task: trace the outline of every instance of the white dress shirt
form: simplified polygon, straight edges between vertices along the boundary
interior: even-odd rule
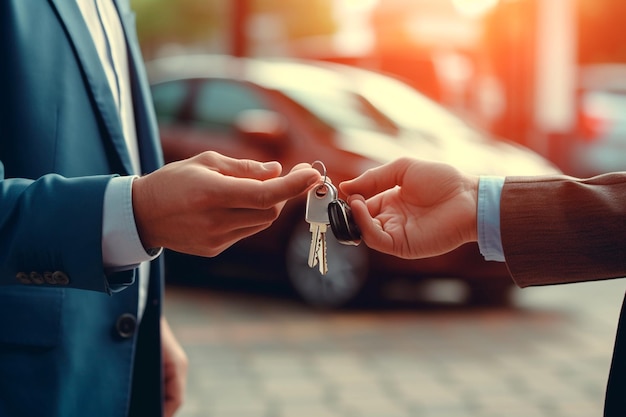
[[[76,0],[92,37],[109,84],[113,98],[118,110],[125,140],[133,166],[134,174],[139,175],[141,171],[131,93],[127,50],[124,32],[120,20],[119,15],[113,0]],[[149,262],[160,254],[151,255],[146,252],[138,235],[132,207],[132,182],[137,176],[114,177],[106,188],[103,217],[102,249],[104,266],[110,271],[128,270],[139,266],[139,298],[138,317],[141,317],[146,303],[149,274]]]

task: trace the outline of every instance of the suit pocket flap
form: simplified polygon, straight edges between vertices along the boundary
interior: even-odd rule
[[[46,288],[30,288],[8,286],[0,288],[0,345],[28,346],[49,348],[58,345],[60,333],[60,321],[62,312],[63,290]]]

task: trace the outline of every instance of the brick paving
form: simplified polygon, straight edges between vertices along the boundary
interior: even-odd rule
[[[201,289],[168,287],[165,308],[172,327],[191,359],[187,400],[178,417],[405,417],[409,416],[432,417],[601,417],[604,392],[618,315],[626,284],[622,279],[603,282],[516,290],[514,308],[498,309],[445,308],[420,305],[398,308],[382,308],[358,311],[322,312],[312,310],[292,299]]]

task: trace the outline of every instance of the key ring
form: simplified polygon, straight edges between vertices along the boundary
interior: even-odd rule
[[[326,194],[328,191],[328,187],[332,184],[329,178],[328,178],[326,169],[325,165],[322,161],[318,160],[316,160],[311,164],[312,168],[315,164],[320,164],[323,170],[324,171],[321,171],[323,178],[322,184],[318,187],[316,188],[315,193],[318,198],[323,198]]]
[[[316,160],[311,164],[312,168],[315,164],[319,164],[321,165],[323,169],[322,173],[324,178],[323,179],[323,184],[326,184],[327,182],[328,177],[327,176],[327,171],[325,166],[323,162],[319,160]]]

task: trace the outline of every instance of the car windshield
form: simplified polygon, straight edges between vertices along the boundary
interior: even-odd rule
[[[481,140],[480,136],[463,121],[439,105],[417,92],[411,87],[392,78],[367,71],[346,68],[345,81],[340,89],[335,83],[327,85],[324,83],[281,86],[282,93],[306,108],[314,115],[336,130],[357,129],[380,132],[390,135],[397,135],[401,132],[409,133],[418,138],[435,138],[440,141],[454,141],[462,137],[466,140],[470,138]]]
[[[364,98],[343,89],[297,89],[293,88],[282,90],[282,93],[305,108],[322,121],[336,130],[357,129],[382,132],[388,134],[396,134],[398,129],[392,122],[367,102]]]
[[[361,94],[365,96],[370,102],[397,124],[408,129],[423,129],[427,126],[450,126],[461,125],[465,126],[464,122],[443,108],[426,97],[418,93],[411,87],[394,79],[373,73],[363,73],[354,78]],[[359,74],[358,69],[354,74]]]

